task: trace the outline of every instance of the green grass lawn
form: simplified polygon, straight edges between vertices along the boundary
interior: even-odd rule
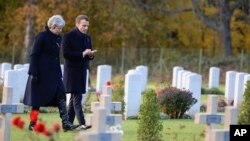
[[[163,123],[164,128],[163,129],[162,133],[164,141],[202,141],[204,140],[202,136],[200,135],[202,134],[204,129],[204,125],[195,124],[193,120],[187,119],[172,120],[168,119],[170,120],[164,120]],[[28,114],[20,114],[20,115],[25,121],[25,129],[21,130],[16,128],[12,126],[11,129],[11,136],[10,140],[13,141],[27,141],[31,140],[30,137],[35,136],[41,140],[38,141],[48,141],[48,138],[47,138],[42,135],[38,135],[34,132],[30,132],[27,130],[28,122],[29,117]],[[136,141],[137,137],[137,120],[124,120],[122,124],[122,129],[124,133],[122,137],[122,141]],[[58,113],[41,113],[39,117],[46,123],[46,127],[51,127],[51,123],[55,122],[59,122],[60,124],[60,119]],[[57,141],[74,141],[74,138],[77,133],[76,131],[72,132],[63,132],[61,131],[57,137]]]

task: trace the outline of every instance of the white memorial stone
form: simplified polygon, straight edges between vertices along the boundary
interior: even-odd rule
[[[139,71],[142,76],[141,78],[142,80],[142,91],[146,90],[148,77],[148,67],[146,66],[140,65],[142,66],[138,66],[137,65],[136,70]]]
[[[103,93],[100,97],[100,102],[92,102],[91,105],[91,111],[95,111],[96,108],[100,107],[104,107],[106,110],[106,116],[107,114],[106,120],[106,124],[110,126],[119,125],[123,124],[122,123],[122,115],[120,114],[112,114],[111,111],[116,111],[118,108],[118,111],[121,111],[121,102],[111,102],[112,91],[112,87],[110,86],[104,86],[103,91]],[[92,114],[88,114],[86,117],[86,122],[88,125],[92,125],[94,121],[93,120],[93,116]]]
[[[25,67],[21,64],[15,64],[14,66],[14,70],[17,70],[23,68]]]
[[[220,68],[215,67],[211,67],[209,71],[209,88],[218,88],[219,87],[220,73]]]
[[[125,94],[124,98],[125,104],[125,118],[131,117],[132,116],[136,116],[138,115],[141,99],[141,85],[137,82],[141,82],[141,75],[137,73],[134,71],[130,71],[126,74],[125,79]]]
[[[173,73],[172,84],[173,87],[177,87],[178,85],[178,72],[181,70],[183,70],[183,67],[177,66],[176,65],[173,69]]]
[[[191,116],[191,117],[195,117],[193,116],[198,112],[200,112],[201,95],[201,91],[202,79],[201,75],[194,73],[192,73],[188,75],[186,80],[187,88],[186,86],[187,90],[188,90],[194,94],[192,95],[196,100],[197,98],[197,103],[192,106],[187,112],[187,114]]]
[[[211,141],[230,141],[230,125],[237,125],[238,121],[237,123],[237,108],[235,107],[227,106],[225,110],[225,113],[224,118],[225,116],[224,123],[224,128],[222,129],[215,129],[211,130],[210,135],[211,133]]]
[[[25,68],[29,69],[29,63],[27,63],[23,65]]]
[[[99,65],[97,69],[97,78],[96,87],[96,91],[102,93],[103,86],[107,83],[105,82],[111,81],[111,73],[112,69],[110,65]]]
[[[227,71],[226,74],[225,90],[225,97],[228,104],[229,104],[233,101],[234,97],[235,87],[235,83],[236,73],[238,72],[234,71]]]
[[[121,141],[122,132],[120,131],[113,131],[107,130],[106,119],[107,115],[106,110],[104,107],[99,107],[94,110],[94,120],[93,124],[92,129],[91,131],[80,131],[78,135],[76,137],[76,141]]]
[[[211,141],[211,130],[215,128],[215,124],[220,124],[224,123],[224,114],[218,113],[217,114],[218,97],[217,95],[209,95],[207,101],[207,112],[205,113],[196,113],[195,116],[195,123],[200,124],[206,124],[205,131],[205,141]]]
[[[234,102],[234,106],[239,107],[242,101],[242,99],[244,88],[244,77],[246,74],[247,73],[238,72],[240,73],[236,73],[235,89]]]
[[[25,91],[28,78],[28,68],[23,67],[23,68],[17,70],[18,72],[18,76],[19,80],[18,78],[17,92],[19,96],[19,102],[23,101]]]
[[[12,102],[15,103],[20,103],[20,95],[18,93],[19,78],[18,71],[16,70],[7,70],[9,71],[5,71],[4,82],[4,87],[11,87],[13,88],[12,92],[13,90],[13,95],[12,99],[13,97]]]
[[[0,76],[3,80],[4,79],[5,71],[11,70],[12,69],[12,65],[9,63],[2,63],[1,68],[1,76]]]
[[[187,89],[187,85],[186,82],[187,84],[186,80],[189,74],[192,74],[192,72],[188,71],[185,70],[182,74],[181,72],[182,76],[182,86],[181,84],[182,88],[183,89]]]
[[[177,83],[177,88],[182,89],[183,87],[182,86],[182,82],[183,78],[182,77],[183,75],[182,74],[187,70],[179,70],[177,73],[178,77],[177,75],[178,78]]]

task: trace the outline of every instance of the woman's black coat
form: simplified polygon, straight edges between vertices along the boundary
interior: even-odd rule
[[[65,61],[64,64],[64,72],[63,79],[66,93],[71,93],[84,94],[86,91],[86,72],[89,64],[89,60],[94,59],[87,56],[83,57],[83,56],[82,52],[87,49],[91,49],[92,51],[92,45],[90,36],[86,34],[82,33],[76,28],[73,29],[73,30],[65,34],[64,35],[62,41],[63,53]]]
[[[32,106],[57,106],[56,95],[60,90],[59,94],[64,94],[64,88],[62,80],[62,74],[60,64],[59,55],[60,49],[60,45],[62,38],[61,36],[54,34],[46,27],[45,31],[41,32],[36,36],[32,50],[30,56],[30,63],[28,72],[29,76],[26,87],[24,98],[24,104]],[[31,81],[33,75],[38,78],[36,83]]]

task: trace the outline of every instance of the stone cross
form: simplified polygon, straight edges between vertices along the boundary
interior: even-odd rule
[[[106,129],[106,123],[107,111],[104,107],[100,106],[95,109],[93,114],[94,114],[93,118],[94,118],[93,126],[91,131],[80,131],[78,135],[76,137],[76,141],[121,141],[122,133],[123,132],[117,131],[111,131]]]
[[[11,121],[12,113],[23,113],[24,111],[24,105],[22,103],[18,103],[12,104],[13,90],[11,87],[4,87],[3,90],[3,94],[2,103],[0,105],[0,112],[1,116],[0,121],[0,141],[10,141],[10,133]]]
[[[213,141],[211,138],[210,131],[215,128],[215,124],[219,124],[224,122],[224,118],[223,114],[218,114],[217,111],[217,106],[218,96],[216,95],[210,95],[208,96],[207,105],[207,112],[205,113],[196,113],[195,116],[195,123],[202,124],[206,124],[205,131],[205,141]]]
[[[105,107],[107,117],[106,118],[106,124],[110,126],[117,125],[121,125],[122,121],[122,115],[120,114],[113,114],[110,112],[115,111],[121,111],[121,102],[111,102],[112,88],[111,86],[104,86],[103,89],[103,93],[100,97],[100,102],[95,102],[91,103],[91,110],[92,112],[97,108],[101,106],[101,107]],[[92,125],[94,121],[93,120],[93,116],[92,114],[88,114],[86,117],[86,123],[90,125]]]
[[[237,123],[237,108],[232,106],[227,106],[225,110],[225,114],[224,127],[223,129],[212,129],[210,135],[211,133],[211,141],[230,141],[230,133],[229,128],[230,130],[230,125],[236,125]]]

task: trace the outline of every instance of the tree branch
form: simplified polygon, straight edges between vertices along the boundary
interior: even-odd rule
[[[206,16],[202,10],[200,8],[198,2],[200,0],[192,0],[192,2],[195,14],[197,17],[199,19],[206,25],[211,28],[217,31],[219,27],[218,25],[220,24],[215,22],[217,21],[213,20],[212,20]]]
[[[180,14],[178,13],[188,12],[192,11],[193,8],[183,8],[177,9],[167,10],[163,8],[156,7],[145,4],[141,2],[136,2],[136,0],[129,0],[130,2],[137,6],[146,10],[156,11],[167,15]]]

